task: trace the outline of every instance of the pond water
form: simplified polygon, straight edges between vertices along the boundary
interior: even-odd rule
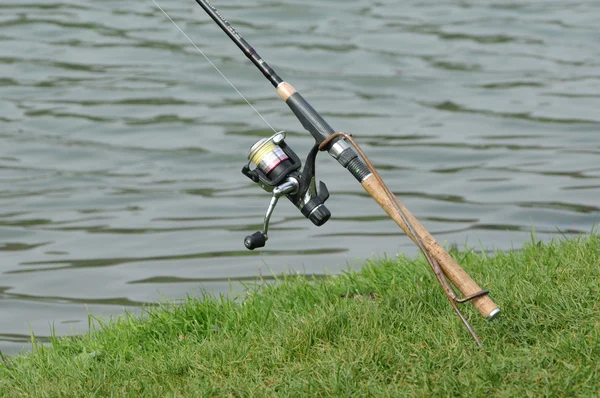
[[[30,328],[43,340],[53,327],[58,335],[86,331],[88,313],[105,317],[139,309],[164,297],[175,300],[206,291],[233,295],[243,290],[242,282],[291,270],[308,274],[337,273],[375,256],[416,255],[415,247],[346,171],[327,155],[318,157],[317,174],[329,186],[331,221],[317,229],[287,201],[282,201],[273,215],[268,247],[251,253],[243,247],[243,237],[259,228],[270,196],[239,173],[251,144],[273,132],[150,1],[98,1],[2,0],[0,9],[0,350],[6,354],[28,348]],[[351,132],[376,164],[388,185],[439,241],[480,250],[507,250],[529,240],[533,227],[539,239],[590,232],[600,218],[600,2],[596,1],[316,1],[268,1],[214,0],[214,5],[283,78],[293,84],[336,129]],[[264,78],[193,0],[162,0],[158,2],[275,128],[288,131],[288,142],[303,158],[312,140]]]

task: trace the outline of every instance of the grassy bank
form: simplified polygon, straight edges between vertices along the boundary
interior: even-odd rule
[[[487,323],[469,304],[463,309],[486,345],[483,350],[478,349],[455,316],[424,261],[403,258],[376,260],[359,271],[315,281],[297,276],[282,277],[277,284],[255,288],[243,300],[233,301],[223,298],[190,299],[181,306],[165,305],[140,318],[125,315],[81,337],[55,339],[49,347],[36,347],[33,353],[0,361],[0,397],[21,396],[300,396],[489,396],[599,396],[600,387],[600,235],[542,244],[534,241],[520,250],[490,255],[469,252],[453,253],[474,279],[490,289],[504,313],[498,320]]]

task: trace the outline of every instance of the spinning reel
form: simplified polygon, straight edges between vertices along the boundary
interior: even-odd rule
[[[321,226],[330,218],[331,214],[324,204],[330,195],[326,186],[321,180],[317,191],[315,176],[315,160],[320,147],[317,143],[308,153],[304,168],[300,171],[302,163],[299,158],[284,141],[285,132],[281,131],[268,138],[264,138],[255,143],[251,148],[248,155],[248,164],[242,168],[242,173],[263,188],[266,192],[272,192],[272,197],[265,215],[263,229],[245,238],[244,245],[250,250],[265,246],[268,236],[268,226],[271,216],[280,197],[285,195],[315,226]],[[251,163],[255,165],[255,169],[250,169]]]

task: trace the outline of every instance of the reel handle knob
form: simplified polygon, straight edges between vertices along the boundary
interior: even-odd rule
[[[331,213],[324,204],[320,204],[322,205],[317,206],[311,213],[308,218],[314,225],[319,226],[323,225],[324,223],[328,221],[331,216]]]
[[[260,231],[258,231],[253,234],[248,236],[244,239],[244,244],[246,248],[250,250],[254,250],[256,248],[264,247],[266,243],[267,237],[265,234]]]

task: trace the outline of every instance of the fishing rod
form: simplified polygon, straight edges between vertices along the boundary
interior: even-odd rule
[[[478,345],[483,346],[480,339],[459,309],[457,304],[470,301],[482,315],[489,320],[494,319],[501,311],[488,295],[488,290],[481,289],[449,254],[443,249],[420,223],[397,199],[383,181],[376,169],[350,134],[335,131],[292,85],[282,79],[259,55],[208,0],[195,0],[204,10],[274,86],[282,100],[287,104],[303,126],[315,138],[315,143],[307,155],[303,169],[301,160],[285,141],[285,131],[276,132],[271,137],[261,139],[252,146],[248,154],[248,162],[242,169],[242,173],[272,195],[263,222],[263,229],[244,238],[244,244],[250,251],[265,246],[268,239],[268,227],[271,216],[279,199],[285,195],[315,226],[322,226],[332,215],[325,205],[330,193],[322,180],[317,187],[315,175],[316,157],[320,151],[326,151],[344,167],[362,186],[371,197],[377,202],[423,253],[455,312]],[[157,3],[153,0],[157,6],[258,114],[263,117]],[[450,282],[462,293],[462,298],[457,296]]]

